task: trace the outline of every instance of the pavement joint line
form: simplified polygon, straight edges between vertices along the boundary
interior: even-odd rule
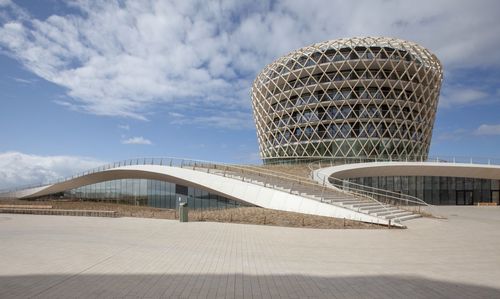
[[[124,252],[131,249],[139,246],[140,242],[136,243],[138,244],[131,245],[121,250],[119,250],[105,258],[84,269],[77,273],[72,274],[48,287],[29,297],[37,297],[50,290],[56,287],[73,278],[78,276],[91,269],[102,264],[103,263]],[[141,239],[141,241],[147,239],[156,233],[158,232],[156,230],[149,235]]]

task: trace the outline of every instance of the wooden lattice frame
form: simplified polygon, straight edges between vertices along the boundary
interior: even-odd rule
[[[443,74],[441,63],[433,53],[415,43],[393,38],[379,37],[357,37],[322,42],[293,51],[265,67],[255,80],[252,89],[252,103],[261,156],[267,162],[277,159],[351,158],[406,159],[425,159],[428,154]]]

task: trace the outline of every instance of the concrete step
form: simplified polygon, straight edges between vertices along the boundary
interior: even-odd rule
[[[410,215],[414,214],[412,212],[404,211],[402,212],[398,212],[396,213],[383,216],[386,219],[398,219],[404,216]]]
[[[419,214],[411,214],[413,215],[409,215],[401,217],[395,218],[400,221],[405,221],[413,219],[420,218],[423,216]]]
[[[371,214],[374,213],[374,210],[378,210],[383,207],[379,205],[375,205],[377,206],[363,207],[359,209],[363,211]]]
[[[350,202],[354,202],[358,200],[351,198],[337,198],[333,199],[324,199],[327,200],[334,202],[339,202],[337,203],[343,202],[347,203]]]
[[[404,221],[421,217],[421,215],[402,210],[390,205],[384,205],[384,207],[375,202],[369,201],[352,196],[352,197],[342,192],[337,192],[330,190],[326,191],[319,184],[317,189],[312,186],[305,186],[288,181],[271,178],[265,176],[249,175],[238,173],[230,173],[226,172],[226,175],[238,180],[242,180],[263,186],[264,185],[289,193],[296,194],[307,197],[312,198],[321,202],[323,196],[323,202],[333,204],[339,204],[348,208],[388,219]],[[289,190],[291,186],[293,190]]]
[[[40,209],[38,208],[34,209],[26,208],[0,208],[0,213],[17,214],[23,214],[46,215],[52,215],[73,216],[96,217],[118,217],[117,212],[113,211],[97,210],[80,210],[58,209],[50,209],[44,208]]]
[[[322,197],[329,199],[334,199],[332,200],[339,199],[353,199],[360,200],[357,198],[349,195],[343,194],[335,196],[328,195],[328,196],[323,195],[325,196]]]
[[[352,206],[361,209],[365,209],[376,208],[381,207],[381,205],[375,202],[365,202],[367,203],[356,204]]]
[[[352,199],[354,200],[350,200],[344,201],[347,206],[347,204],[351,205],[354,205],[366,203],[366,201],[356,200],[358,199]]]
[[[382,207],[379,206],[379,207],[369,211],[371,212],[369,213],[376,213],[374,214],[378,215],[378,213],[388,212],[400,210],[397,208],[392,206],[388,206]]]
[[[407,211],[396,208],[395,209],[388,211],[382,211],[374,214],[377,216],[385,216],[394,214],[398,213],[407,212]]]
[[[341,200],[335,200],[327,199],[322,200],[325,202],[339,204],[345,204],[343,203],[347,201],[345,199]]]

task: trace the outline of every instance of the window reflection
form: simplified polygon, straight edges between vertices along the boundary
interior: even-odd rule
[[[439,205],[473,205],[482,202],[487,202],[500,204],[500,180],[494,180],[456,177],[402,176],[389,176],[385,177],[365,177],[348,180],[359,184],[415,196],[430,204]]]
[[[184,203],[186,200],[190,209],[203,209],[226,208],[242,206],[246,206],[246,204],[223,197],[219,195],[209,193],[205,191],[190,187],[163,181],[142,179],[122,179],[103,182],[84,186],[64,192],[64,198],[99,201],[147,206],[162,208],[174,209],[178,207],[180,197]]]

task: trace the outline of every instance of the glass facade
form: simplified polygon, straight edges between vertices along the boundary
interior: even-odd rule
[[[410,195],[421,199],[430,204],[439,205],[473,205],[482,202],[491,202],[500,204],[500,180],[479,179],[458,177],[417,176],[388,176],[384,177],[374,177],[352,178],[348,181],[377,188]]]
[[[219,209],[243,206],[250,206],[247,204],[229,199],[222,196],[210,193],[204,190],[164,181],[144,179],[120,179],[93,184],[84,186],[64,192],[63,196],[64,198],[122,203],[155,207],[160,208],[174,209],[178,207],[180,198],[182,202],[187,202],[190,209]]]

